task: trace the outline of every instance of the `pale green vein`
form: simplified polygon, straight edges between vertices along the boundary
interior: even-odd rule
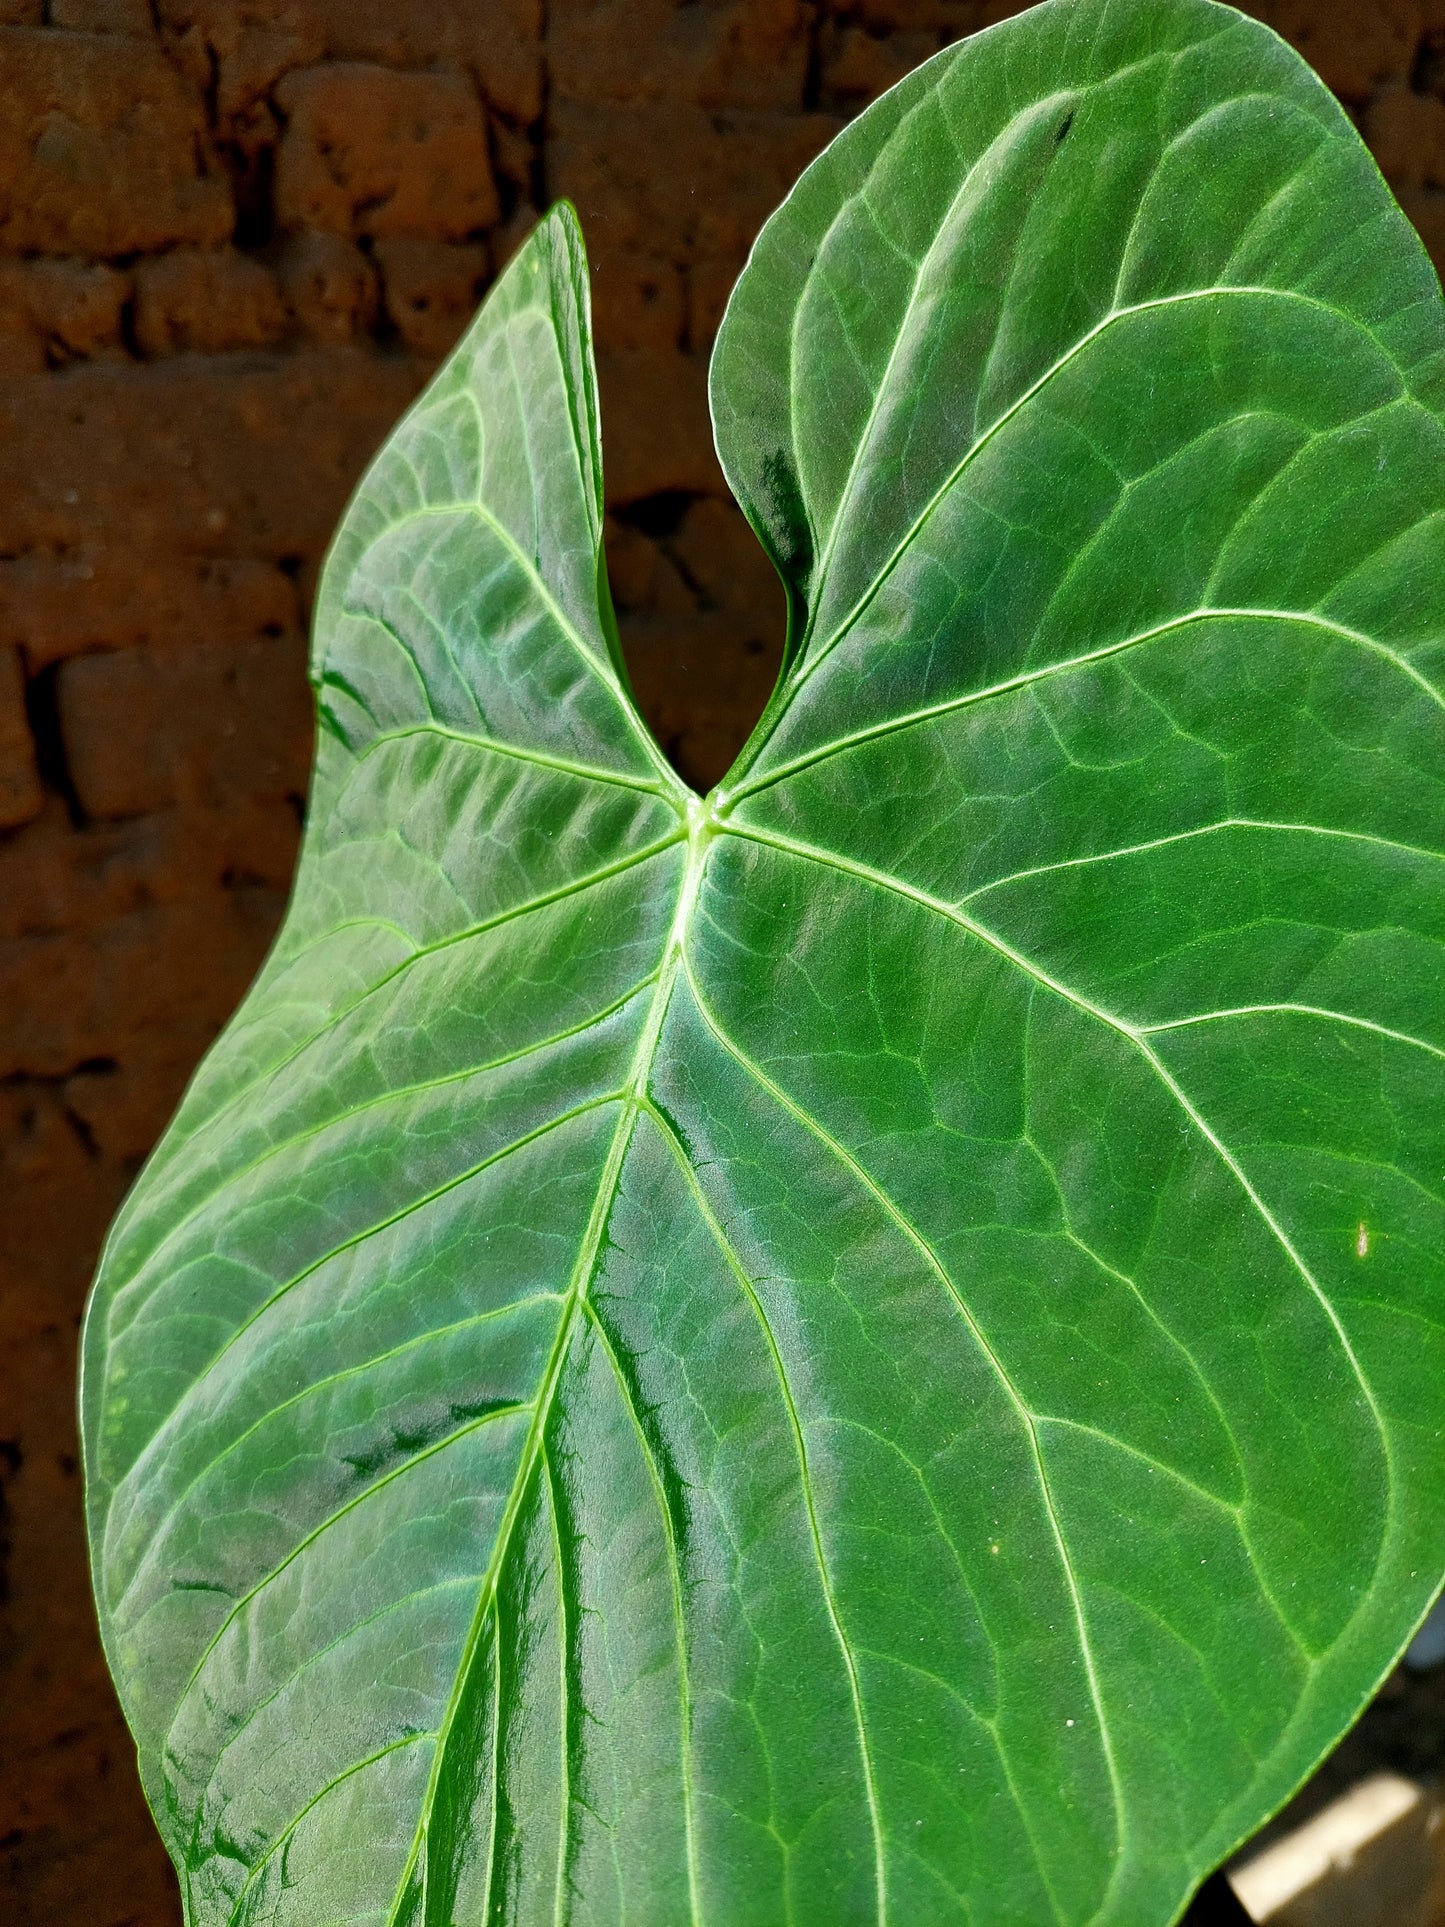
[[[388,1927],[393,1927],[419,1857],[426,1851],[430,1823],[449,1740],[497,1592],[499,1578],[534,1465],[541,1436],[547,1422],[574,1327],[576,1312],[576,1268],[567,1294],[508,1498],[481,1585],[469,1631],[457,1664],[451,1695],[437,1737],[437,1745],[413,1837],[411,1848],[388,1913]]]
[[[1445,1060],[1445,1049],[1413,1035],[1371,1020],[1333,1009],[1295,1002],[1272,1002],[1207,1011],[1137,1027],[1140,1036],[1153,1035],[1219,1021],[1265,1015],[1297,1015],[1336,1023],[1369,1032]]]
[[[1244,817],[1231,817],[1183,831],[1132,844],[1030,867],[989,881],[956,900],[958,908],[995,889],[1041,876],[1152,852],[1232,830],[1243,830],[1308,835],[1376,846],[1396,854],[1445,862],[1445,853],[1369,833],[1302,822],[1277,821]]]
[[[569,1740],[571,1693],[568,1672],[570,1632],[567,1615],[565,1562],[553,1471],[544,1438],[539,1445],[540,1479],[543,1485],[557,1580],[559,1667],[560,1680],[558,1737],[559,1759],[558,1790],[558,1837],[553,1899],[553,1927],[562,1927],[563,1898],[569,1855],[571,1793],[571,1766]]]
[[[170,1195],[181,1186],[188,1175],[185,1153],[199,1161],[194,1146],[262,1082],[269,1085],[311,1048],[329,1039],[347,1018],[396,980],[419,959],[473,940],[529,911],[581,892],[561,892],[544,904],[536,901],[490,923],[442,940],[396,965],[387,975],[329,1017],[326,1023],[303,1038],[283,1057],[229,1094],[222,1105],[205,1117],[182,1149],[179,1182],[172,1180]],[[224,1174],[222,1183],[231,1183],[277,1152],[299,1143],[360,1110],[500,1069],[586,1033],[617,1013],[657,976],[653,970],[627,987],[613,1001],[569,1026],[492,1059],[407,1086],[394,1087],[271,1148],[251,1164]],[[142,1272],[213,1196],[208,1192],[166,1231],[165,1235],[146,1255],[131,1278],[114,1293],[112,1307],[131,1293]],[[614,866],[607,875],[617,874],[675,845],[675,838],[655,849]],[[588,881],[605,881],[601,875]]]
[[[247,1895],[255,1881],[279,1850],[284,1848],[308,1814],[339,1786],[394,1753],[435,1738],[431,1733],[415,1733],[394,1741],[336,1776],[314,1796],[267,1848],[248,1873],[227,1921],[227,1927],[234,1927],[240,1916]]]
[[[411,948],[417,948],[416,935],[391,919],[383,916],[366,914],[345,918],[328,926],[292,949],[279,950],[265,981],[268,988],[279,988],[286,974],[317,948],[350,931],[362,929],[377,929],[390,932]]]
[[[1029,1447],[1044,1510],[1069,1595],[1085,1675],[1088,1682],[1100,1743],[1111,1785],[1118,1845],[1124,1845],[1125,1807],[1122,1782],[1115,1758],[1081,1593],[1050,1486],[1030,1407],[1018,1391],[999,1357],[975,1321],[946,1267],[921,1232],[846,1146],[784,1090],[735,1042],[720,1024],[689,969],[689,983],[700,1014],[718,1042],[743,1070],[842,1164],[918,1252],[942,1286],[1022,1423]]]
[[[1250,1577],[1288,1640],[1303,1659],[1307,1676],[1315,1672],[1323,1656],[1305,1644],[1270,1587],[1265,1583],[1259,1562],[1255,1559],[1246,1523],[1246,1507],[1233,1504],[1192,1479],[1179,1468],[1159,1459],[1120,1435],[1106,1432],[1089,1423],[1055,1414],[1039,1414],[1039,1425],[1075,1432],[1130,1457],[1187,1491],[1202,1504],[1227,1514],[1250,1566]]]
[[[609,1101],[621,1100],[621,1108],[595,1195],[592,1212],[570,1276],[553,1351],[548,1362],[488,1570],[480,1590],[475,1617],[459,1666],[415,1832],[411,1854],[389,1911],[389,1927],[394,1927],[416,1857],[423,1850],[450,1734],[484,1623],[492,1602],[523,1498],[544,1438],[570,1340],[591,1283],[681,961],[682,946],[700,884],[708,844],[701,801],[694,797],[688,802],[689,855],[650,1007],[631,1065],[626,1086]]]
[[[800,1485],[826,1609],[847,1675],[872,1836],[878,1927],[888,1927],[888,1902],[886,1851],[876,1774],[855,1657],[838,1608],[831,1574],[824,1548],[804,1431],[774,1332],[752,1280],[705,1195],[686,1150],[662,1111],[649,1105],[649,1113],[680,1168],[694,1206],[758,1321],[784,1402],[799,1464]],[[713,1026],[711,1015],[699,999],[690,968],[685,966],[690,990],[706,1023]]]
[[[1188,611],[1157,625],[1073,657],[1020,672],[999,682],[845,733],[761,772],[731,790],[725,786],[718,792],[718,811],[726,813],[749,795],[765,789],[838,754],[1060,676],[1066,676],[1192,626],[1213,621],[1253,621],[1304,625],[1363,649],[1386,661],[1418,686],[1433,703],[1445,710],[1445,696],[1401,653],[1374,638],[1312,612],[1258,607],[1219,605]]]
[[[981,167],[995,160],[999,144],[1032,115],[1076,96],[1062,93],[1028,105],[967,166],[926,248],[916,264],[884,367],[875,386],[866,421],[855,442],[853,454],[813,576],[820,585],[826,577],[845,520],[853,505],[852,497],[891,386],[893,375],[905,348],[916,342],[915,317],[923,282],[946,242],[957,238],[952,224]],[[866,207],[879,237],[891,242],[868,198],[872,173],[855,196],[844,202],[817,248],[820,257],[830,237],[856,203]],[[798,333],[804,308],[801,298],[796,305],[791,346],[794,366],[798,363]],[[801,383],[789,382],[790,397],[798,393]],[[986,386],[987,365],[979,382],[980,392]],[[884,146],[879,161],[888,156],[889,146]],[[990,355],[999,335],[996,328]],[[795,426],[792,446],[798,446]],[[1001,294],[1000,313],[1005,303]]]
[[[1055,978],[1007,942],[954,907],[888,873],[775,833],[734,826],[734,833],[807,861],[815,862],[892,893],[950,920],[1056,995],[1128,1040],[1153,1068],[1155,1074],[1231,1174],[1324,1313],[1355,1378],[1379,1436],[1391,1493],[1398,1487],[1392,1442],[1374,1391],[1335,1308],[1289,1236],[1232,1153],[1200,1113],[1139,1030]]]
[[[228,1730],[226,1737],[217,1750],[206,1780],[195,1795],[192,1805],[193,1815],[199,1817],[225,1757],[238,1743],[257,1718],[281,1699],[302,1675],[370,1628],[432,1596],[454,1591],[476,1582],[476,1575],[459,1575],[405,1595],[346,1627],[341,1633],[311,1654],[273,1689],[258,1701],[238,1724]]]
[[[152,1249],[131,1279],[113,1295],[108,1332],[115,1340],[143,1313],[147,1299],[124,1325],[114,1321],[115,1310],[139,1291],[162,1253],[223,1194],[275,1160],[368,1113],[490,1075],[583,1036],[609,1021],[656,981],[656,971],[630,985],[621,996],[573,1025],[499,1056],[408,1085],[393,1086],[327,1116],[291,1136],[271,1144],[249,1163],[221,1173],[215,1190],[203,1194],[178,1217],[162,1241]]]
[[[503,1713],[503,1644],[502,1593],[494,1588],[491,1609],[493,1666],[492,1685],[492,1715],[490,1724],[488,1847],[479,1918],[483,1923],[491,1920],[501,1797],[501,1732]],[[423,1927],[431,1927],[429,1917],[429,1898],[431,1855],[429,1849],[423,1856]],[[451,1927],[438,1918],[437,1927]]]
[[[350,1498],[305,1534],[294,1547],[240,1597],[207,1643],[177,1700],[175,1711],[161,1748],[167,1747],[186,1704],[208,1662],[233,1623],[243,1612],[315,1543],[358,1508],[372,1501],[376,1495],[454,1445],[498,1422],[531,1409],[528,1404],[513,1404],[493,1409],[423,1449]]]
[[[545,752],[481,734],[460,730],[436,719],[402,729],[378,733],[369,739],[347,776],[348,784],[372,754],[390,745],[424,737],[434,737],[582,780],[656,795],[677,809],[678,790],[637,776],[549,754]],[[364,618],[380,627],[389,626],[368,611]]]
[[[688,794],[641,719],[616,674],[608,652],[600,654],[585,641],[548,586],[534,558],[529,558],[506,526],[485,503],[478,499],[416,508],[391,523],[382,533],[389,536],[402,528],[419,521],[470,514],[484,523],[518,567],[554,624],[591,673],[613,697],[634,738],[653,765],[672,796]]]
[[[345,1382],[360,1378],[407,1354],[551,1300],[560,1303],[556,1293],[536,1292],[450,1324],[427,1330],[351,1366],[318,1379],[262,1413],[216,1455],[202,1464],[175,1496],[148,1534],[152,1552],[193,1492],[235,1453],[241,1451],[264,1427],[291,1410]],[[153,1463],[168,1435],[182,1423],[187,1404],[184,1399],[153,1437],[138,1460],[114,1489],[109,1513],[112,1521],[131,1488],[158,1476],[161,1468]],[[118,1614],[145,1570],[150,1551],[124,1588],[111,1601],[112,1616]]]
[[[587,889],[643,864],[684,840],[677,834],[525,902],[411,953],[352,1001],[330,1014],[321,1026],[309,1033],[274,1063],[266,1066],[231,1092],[217,1108],[200,1121],[184,1149],[189,1152],[261,1084],[269,1085],[311,1048],[331,1036],[345,1019],[427,957],[475,940],[536,911],[584,893]],[[608,1014],[606,1010],[598,1018],[588,1017],[573,1029],[564,1030],[476,1070],[499,1068],[528,1054],[581,1033]],[[191,1213],[174,1223],[142,1262],[148,1265],[186,1223]],[[621,995],[618,1008],[652,978],[650,974]],[[134,1278],[114,1292],[111,1309],[130,1291]],[[195,1209],[205,1208],[206,1197]]]
[[[1249,298],[1303,304],[1351,324],[1385,360],[1390,359],[1371,334],[1336,307],[1298,291],[1246,284],[1221,285],[1182,291],[1110,310],[1074,343],[977,437],[920,511],[861,596],[836,627],[826,643],[810,657],[795,681],[795,693],[863,613],[933,513],[972,462],[1033,399],[1098,339],[1118,323],[1142,314],[1210,299]],[[1398,380],[1399,369],[1391,362]]]
[[[1112,1265],[1077,1233],[1070,1224],[1067,1207],[1060,1188],[1060,1201],[1064,1211],[1064,1237],[1104,1274],[1124,1286],[1176,1356],[1182,1360],[1217,1417],[1231,1448],[1242,1482],[1248,1490],[1248,1476],[1244,1457],[1233,1425],[1217,1394],[1189,1349],[1168,1326],[1140,1288],[1136,1280]],[[1057,1189],[1059,1181],[1050,1164],[1049,1168]],[[1231,1503],[1219,1498],[1221,1504]]]
[[[577,1118],[621,1100],[624,1093],[615,1090],[596,1096],[546,1121],[425,1194],[411,1200],[384,1219],[374,1223],[324,1253],[280,1285],[237,1328],[194,1377],[191,1391],[213,1372],[228,1353],[263,1316],[300,1284],[334,1259],[390,1229],[499,1162]]]
[[[673,1518],[652,1445],[633,1402],[630,1388],[610,1337],[593,1303],[584,1299],[583,1310],[606,1355],[647,1467],[661,1519],[667,1555],[679,1685],[682,1802],[691,1927],[702,1927],[703,1915],[698,1874],[693,1788],[690,1656],[683,1602],[681,1566]],[[657,1116],[652,1106],[643,1104],[650,1116]]]

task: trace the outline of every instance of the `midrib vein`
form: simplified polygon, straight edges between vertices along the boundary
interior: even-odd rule
[[[690,798],[688,809],[688,859],[646,1022],[640,1036],[626,1085],[617,1100],[620,1108],[587,1227],[570,1279],[554,1340],[468,1635],[462,1650],[450,1699],[438,1732],[436,1748],[411,1849],[387,1915],[388,1927],[395,1927],[418,1859],[424,1849],[451,1733],[497,1589],[515,1525],[543,1448],[547,1427],[575,1327],[584,1305],[638,1115],[644,1107],[647,1085],[682,960],[682,949],[715,827],[701,799]],[[694,1862],[690,1809],[685,1809],[690,1872]],[[699,1921],[694,1904],[692,1915],[695,1927]]]

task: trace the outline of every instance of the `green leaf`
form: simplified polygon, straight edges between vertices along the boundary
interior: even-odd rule
[[[325,572],[315,635],[321,742],[298,885],[280,941],[114,1227],[86,1325],[83,1414],[96,1584],[105,1639],[194,1927],[602,1924],[1165,1927],[1200,1877],[1284,1798],[1358,1712],[1438,1587],[1445,1511],[1445,856],[1444,315],[1429,263],[1337,106],[1271,33],[1206,0],[1054,0],[933,60],[842,134],[766,228],[724,319],[712,386],[724,466],[788,584],[793,615],[781,684],[736,770],[705,804],[670,774],[629,699],[600,564],[600,469],[581,242],[565,209],[546,221],[360,487]]]

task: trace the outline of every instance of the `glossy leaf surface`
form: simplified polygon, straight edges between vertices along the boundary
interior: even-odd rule
[[[727,473],[789,583],[794,616],[780,689],[728,783],[704,804],[669,773],[628,697],[600,567],[600,466],[581,245],[565,211],[548,218],[360,488],[327,566],[317,619],[318,763],[296,896],[274,956],[199,1077],[113,1232],[86,1329],[84,1417],[96,1578],[107,1645],[194,1925],[578,1923],[1165,1927],[1200,1876],[1277,1804],[1353,1717],[1438,1584],[1445,1492],[1445,945],[1441,297],[1432,270],[1340,111],[1280,41],[1204,0],[1081,0],[1044,6],[932,61],[843,133],[768,226],[728,310],[714,365],[714,409]]]

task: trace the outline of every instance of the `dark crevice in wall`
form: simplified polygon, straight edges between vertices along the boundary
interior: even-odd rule
[[[689,508],[705,498],[695,490],[669,489],[638,499],[613,509],[614,519],[623,526],[631,528],[654,540],[663,540],[677,533]]]
[[[23,1463],[23,1454],[19,1441],[14,1439],[0,1439],[0,1605],[8,1600],[10,1591],[9,1568],[12,1545],[11,1515],[7,1492],[8,1484],[20,1473]]]
[[[35,747],[37,769],[44,787],[64,800],[72,824],[78,828],[88,827],[89,819],[80,801],[68,762],[59,712],[59,671],[61,664],[51,664],[27,681],[25,695],[26,714]]]

